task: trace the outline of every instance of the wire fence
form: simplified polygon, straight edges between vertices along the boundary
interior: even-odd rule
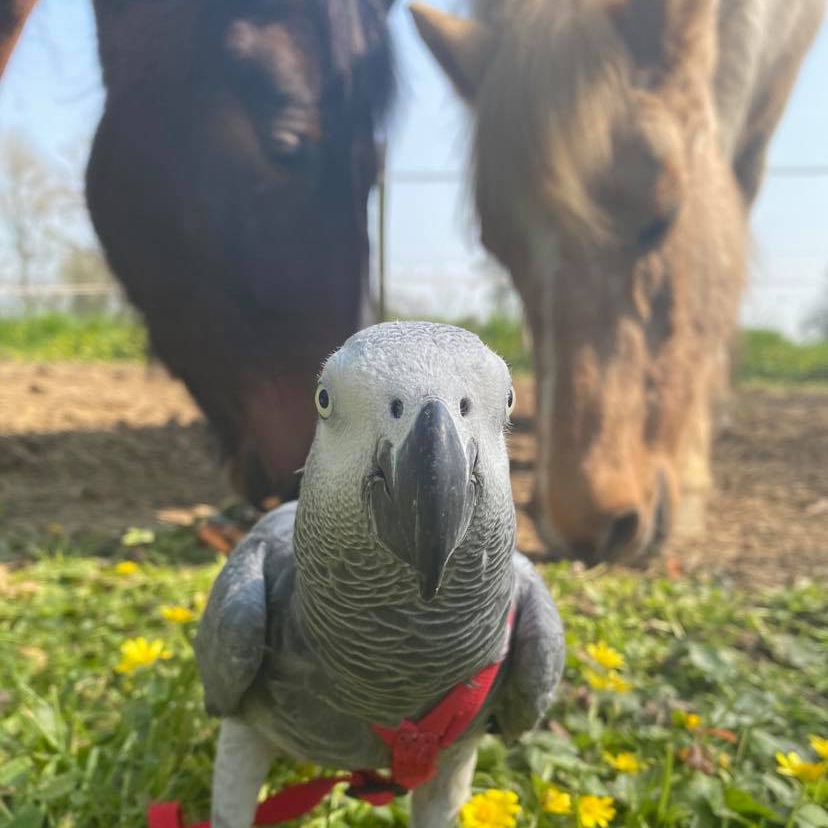
[[[520,313],[520,304],[505,273],[479,247],[451,261],[441,251],[424,244],[413,261],[398,253],[389,243],[385,225],[389,222],[381,208],[374,220],[372,275],[375,293],[387,309],[408,314],[439,315],[448,318],[488,315],[493,309],[512,315]],[[40,282],[24,285],[0,282],[0,314],[13,315],[23,312],[48,310],[75,311],[122,311],[128,306],[124,294],[116,282]],[[749,321],[770,324],[776,307],[781,308],[779,316],[790,333],[796,326],[797,314],[805,315],[816,289],[813,276],[804,277],[792,267],[772,271],[760,265],[754,268],[744,305]],[[459,185],[467,180],[466,174],[456,169],[432,170],[396,169],[386,175],[386,186],[391,193],[399,185]],[[778,179],[828,179],[828,164],[776,165],[769,168],[767,177]],[[825,263],[811,263],[810,271],[824,272]],[[383,255],[387,264],[383,279],[380,274]],[[407,196],[398,194],[393,197],[396,203]]]

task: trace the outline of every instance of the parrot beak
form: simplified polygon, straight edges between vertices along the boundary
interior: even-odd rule
[[[415,570],[419,579],[420,595],[424,601],[431,601],[438,592],[448,560],[465,535],[472,517],[476,497],[473,472],[477,458],[477,449],[473,440],[465,450],[449,411],[440,400],[429,400],[421,408],[407,436],[396,451],[386,439],[378,445],[377,460],[379,470],[370,481],[370,502],[377,534],[382,545]]]

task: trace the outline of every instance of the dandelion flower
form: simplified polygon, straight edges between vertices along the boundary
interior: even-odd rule
[[[115,573],[119,575],[131,575],[137,573],[139,568],[137,564],[133,561],[125,560],[127,561],[122,561],[117,564],[114,569]]]
[[[776,752],[775,757],[778,764],[777,770],[780,774],[797,778],[803,781],[816,781],[825,773],[828,768],[828,763],[813,763],[803,761],[796,752],[790,752],[786,755],[781,752]]]
[[[606,751],[603,755],[604,760],[619,772],[624,773],[636,773],[642,768],[641,764],[633,753],[627,752],[620,753],[614,756]]]
[[[625,663],[624,656],[612,647],[608,646],[606,642],[602,640],[595,644],[589,644],[586,648],[588,655],[598,664],[606,668],[622,668]]]
[[[192,610],[182,606],[163,606],[160,611],[163,618],[168,621],[178,623],[185,623],[193,620],[194,614]]]
[[[588,795],[578,798],[578,817],[580,825],[584,828],[606,828],[615,816],[614,800],[610,796],[600,797]]]
[[[139,668],[152,665],[159,659],[168,659],[172,657],[172,653],[165,649],[163,643],[159,638],[150,642],[143,636],[137,638],[124,641],[121,646],[122,659],[116,670],[122,673],[132,673]]]
[[[822,758],[828,760],[828,738],[822,738],[812,734],[809,738],[811,744],[815,752]]]
[[[545,812],[553,814],[562,815],[572,813],[571,795],[552,786],[546,789],[543,800],[543,808]]]
[[[701,722],[701,718],[699,714],[693,713],[687,713],[684,718],[684,725],[687,730],[692,731],[697,730],[700,726]]]
[[[491,789],[483,793],[473,796],[470,801],[462,806],[460,812],[460,817],[463,828],[513,828],[516,824],[516,817],[521,811],[517,795],[511,791]]]

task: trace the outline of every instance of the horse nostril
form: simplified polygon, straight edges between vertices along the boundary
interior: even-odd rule
[[[637,511],[632,510],[621,515],[612,521],[607,538],[606,547],[609,550],[619,550],[628,544],[637,535],[639,524],[639,516]]]

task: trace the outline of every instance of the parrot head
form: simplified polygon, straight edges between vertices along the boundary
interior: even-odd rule
[[[497,514],[503,515],[504,501],[514,522],[507,454],[504,435],[515,398],[507,365],[470,332],[452,326],[418,322],[395,322],[373,326],[353,336],[324,364],[316,393],[319,422],[303,479],[300,507],[307,489],[326,488],[328,498],[313,496],[314,508],[324,508],[329,498],[360,512],[378,550],[409,568],[416,578],[421,600],[432,601],[442,586],[452,555],[461,547],[477,516],[485,522],[487,503],[498,503]]]

